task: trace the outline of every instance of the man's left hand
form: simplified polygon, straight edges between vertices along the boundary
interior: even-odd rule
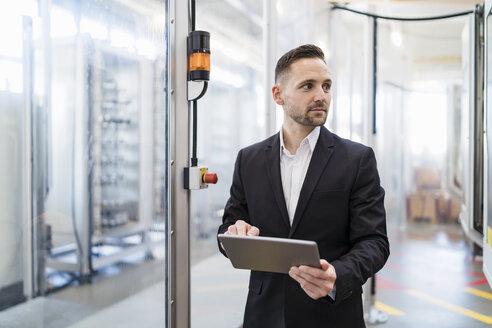
[[[320,260],[321,269],[302,265],[298,267],[292,267],[289,272],[289,275],[299,283],[301,287],[306,293],[309,296],[315,300],[326,296],[333,290],[337,276],[336,275],[335,268],[325,260]]]

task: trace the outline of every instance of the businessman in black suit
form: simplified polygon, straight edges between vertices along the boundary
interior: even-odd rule
[[[289,51],[279,59],[275,72],[275,86],[271,89],[275,102],[283,107],[284,117],[281,131],[268,139],[240,150],[237,157],[229,199],[226,205],[219,233],[255,236],[267,236],[317,241],[321,259],[321,268],[304,266],[293,267],[288,274],[251,271],[248,297],[244,317],[244,328],[272,328],[311,327],[354,328],[364,327],[361,288],[365,281],[383,267],[389,255],[389,244],[387,239],[384,204],[384,191],[381,187],[374,154],[371,148],[339,137],[324,128],[331,99],[331,76],[321,49],[313,45],[304,45]],[[224,253],[219,243],[220,252]]]

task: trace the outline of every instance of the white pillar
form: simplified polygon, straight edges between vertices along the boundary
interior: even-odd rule
[[[271,89],[275,82],[274,79],[274,72],[276,64],[277,50],[277,23],[276,0],[263,0],[263,32],[264,74],[265,109],[266,119],[266,135],[269,136],[275,133],[277,129],[276,126],[277,112],[276,105],[272,98]]]

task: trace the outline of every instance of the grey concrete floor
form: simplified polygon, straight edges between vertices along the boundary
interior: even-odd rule
[[[490,327],[492,323],[492,292],[483,274],[481,259],[472,256],[470,245],[466,243],[460,226],[456,224],[440,225],[432,225],[425,223],[413,223],[404,231],[390,230],[390,240],[392,253],[386,265],[377,276],[377,301],[381,308],[385,308],[394,314],[390,314],[388,322],[383,326],[389,328],[424,327],[455,328],[471,328]]]

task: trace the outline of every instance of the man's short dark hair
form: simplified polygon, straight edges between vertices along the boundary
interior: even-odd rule
[[[293,49],[284,54],[278,61],[275,70],[275,83],[278,83],[282,76],[289,71],[291,64],[300,59],[305,58],[318,58],[325,61],[324,53],[320,48],[315,45],[311,44],[306,44]]]

